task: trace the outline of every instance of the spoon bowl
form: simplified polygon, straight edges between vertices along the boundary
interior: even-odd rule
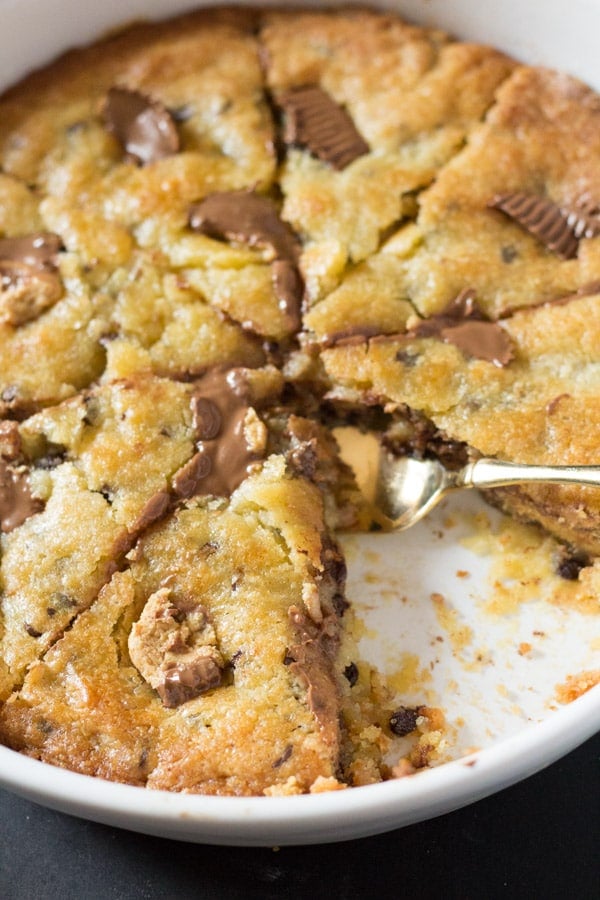
[[[373,434],[362,434],[353,428],[340,428],[335,432],[340,448],[342,458],[354,472],[359,488],[372,509],[374,519],[381,525],[389,529],[404,530],[415,524],[430,512],[446,494],[452,491],[470,488],[488,489],[525,483],[536,483],[574,484],[600,487],[600,466],[548,466],[519,464],[488,458],[479,459],[456,471],[447,470],[437,459],[422,459],[394,454]]]

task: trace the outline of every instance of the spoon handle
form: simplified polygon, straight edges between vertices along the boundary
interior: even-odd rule
[[[491,488],[529,482],[537,482],[565,484],[570,483],[600,486],[600,466],[556,466],[524,465],[484,458],[469,464],[461,471],[458,486],[464,487]]]

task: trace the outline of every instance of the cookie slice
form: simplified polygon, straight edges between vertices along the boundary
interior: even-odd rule
[[[600,295],[595,293],[523,310],[497,324],[479,320],[479,324],[502,332],[510,347],[512,359],[499,366],[488,358],[477,358],[441,336],[419,336],[413,331],[401,335],[377,338],[324,350],[323,360],[342,397],[354,396],[355,403],[361,397],[399,411],[407,431],[397,446],[400,452],[444,454],[444,446],[454,443],[459,464],[481,454],[521,463],[571,465],[597,465],[600,428],[598,353]],[[600,496],[596,488],[552,485],[526,485],[495,490],[487,495],[508,511],[528,520],[537,521],[558,538],[595,554],[600,551]],[[426,447],[423,436],[437,431],[437,437]],[[412,411],[407,419],[406,406]]]
[[[8,745],[49,762],[107,778],[164,789],[240,795],[268,792],[303,792],[321,786],[336,787],[341,773],[339,711],[342,673],[336,660],[343,600],[344,565],[325,524],[321,491],[308,480],[289,471],[283,456],[277,454],[236,490],[230,499],[191,501],[139,540],[124,571],[115,574],[92,605],[39,661],[32,664],[22,688],[7,701],[0,714],[2,738]]]
[[[498,51],[474,45],[454,43],[441,31],[410,26],[395,17],[362,10],[338,12],[267,13],[261,34],[267,83],[282,117],[286,157],[281,179],[284,216],[305,239],[307,245],[302,262],[312,302],[336,285],[347,263],[361,261],[376,251],[387,229],[415,213],[413,193],[430,183],[441,166],[451,158],[491,104],[496,90],[515,65]],[[327,125],[337,108],[336,117],[347,116],[347,122],[336,126],[338,137],[328,135]],[[345,144],[352,150],[338,166],[335,153],[345,153]],[[329,141],[333,150],[329,159],[325,151]]]
[[[415,246],[406,259],[402,288],[422,316],[438,313],[464,288],[474,289],[478,302],[487,315],[495,319],[519,308],[568,295],[600,278],[600,238],[580,220],[600,202],[600,182],[596,162],[600,148],[600,99],[596,93],[572,77],[545,69],[521,67],[503,84],[483,126],[471,134],[468,144],[439,174],[435,184],[420,195],[416,228],[410,238]],[[570,235],[574,241],[566,259],[553,239]],[[579,222],[581,240],[575,239],[573,227]],[[394,253],[393,238],[387,250]],[[407,237],[397,236],[404,246]],[[567,224],[570,215],[573,229]]]

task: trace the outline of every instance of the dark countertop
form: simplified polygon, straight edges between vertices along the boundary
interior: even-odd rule
[[[189,844],[140,835],[81,820],[38,806],[0,790],[0,898],[6,900],[133,900],[216,898],[221,900],[285,898],[343,900],[440,897],[444,900],[486,900],[493,897],[594,900],[600,897],[600,738],[599,734],[558,763],[514,787],[455,813],[376,837],[337,844],[269,849],[216,847]]]

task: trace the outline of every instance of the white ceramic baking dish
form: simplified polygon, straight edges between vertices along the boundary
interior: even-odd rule
[[[409,778],[327,794],[281,798],[222,798],[169,794],[105,782],[46,765],[0,747],[0,784],[33,800],[73,814],[127,828],[188,841],[256,845],[265,845],[340,840],[376,833],[447,812],[507,786],[549,764],[600,728],[600,686],[563,708],[554,703],[554,687],[570,673],[596,667],[600,634],[600,617],[567,612],[538,600],[507,620],[486,616],[475,599],[485,595],[490,560],[474,555],[463,543],[471,519],[464,514],[477,500],[457,498],[428,521],[404,535],[372,535],[346,540],[350,564],[349,593],[365,623],[364,653],[386,669],[405,654],[413,654],[426,666],[434,624],[426,600],[442,585],[454,580],[451,592],[455,609],[494,652],[494,666],[469,670],[449,651],[438,653],[432,685],[451,720],[467,720],[456,735],[452,761]],[[568,70],[600,89],[600,58],[597,52],[600,2],[593,0],[451,0],[400,0],[386,4],[417,22],[441,26],[462,37],[491,43],[523,60]],[[0,89],[70,46],[91,40],[123,22],[142,17],[161,17],[197,6],[196,0],[102,0],[0,0]],[[518,660],[514,644],[534,627],[553,636],[533,660]],[[468,588],[454,577],[458,568],[471,572]],[[456,525],[447,526],[449,508]],[[369,577],[375,565],[378,578]],[[459,684],[451,693],[449,683]]]

